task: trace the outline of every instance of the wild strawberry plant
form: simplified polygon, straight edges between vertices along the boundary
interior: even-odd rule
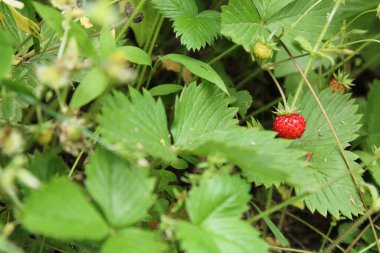
[[[297,252],[380,252],[379,214],[380,202],[377,189],[380,185],[380,116],[379,47],[379,4],[377,0],[231,0],[227,1],[171,0],[61,1],[0,0],[0,230],[0,252],[71,252],[133,253],[172,252],[206,253]]]

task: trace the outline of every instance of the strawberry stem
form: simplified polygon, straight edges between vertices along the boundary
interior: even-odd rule
[[[286,97],[278,81],[271,70],[267,69],[267,71],[275,83],[281,95],[284,105],[285,110],[288,111],[289,111],[289,107],[287,102]]]

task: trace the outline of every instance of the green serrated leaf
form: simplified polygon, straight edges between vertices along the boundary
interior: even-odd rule
[[[108,86],[108,82],[109,82],[107,77],[100,68],[93,68],[83,79],[79,85],[76,89],[70,102],[70,108],[75,109],[87,104],[96,98],[101,95]]]
[[[198,9],[195,1],[193,0],[152,0],[153,5],[161,12],[164,17],[169,18],[173,20],[179,16],[184,13],[194,16],[198,13]]]
[[[238,122],[233,118],[236,114],[236,108],[228,108],[228,97],[221,91],[209,83],[203,83],[197,86],[194,82],[182,90],[181,96],[176,100],[175,115],[171,130],[174,139],[175,145],[180,148],[184,148],[192,142],[197,142],[197,140],[202,139],[209,134],[219,130],[233,128]]]
[[[90,162],[86,167],[86,187],[93,198],[101,208],[109,222],[115,227],[123,227],[134,223],[142,219],[146,215],[147,211],[153,203],[155,198],[152,193],[154,185],[154,181],[145,177],[140,170],[133,168],[123,159],[108,151],[99,148],[90,156]]]
[[[198,8],[194,0],[152,0],[152,2],[157,9],[161,12],[164,17],[169,18],[174,21],[173,26],[177,37],[181,37],[181,44],[185,45],[188,50],[198,50],[204,47],[208,44],[212,44],[219,34],[221,20],[220,13],[216,11],[205,11],[198,13]]]
[[[260,239],[258,232],[251,227],[251,225],[240,220],[243,212],[247,210],[247,203],[250,198],[249,194],[250,186],[237,176],[223,175],[216,175],[211,178],[203,178],[199,186],[193,186],[186,204],[186,209],[190,217],[190,222],[180,221],[177,224],[176,233],[181,242],[181,247],[189,253],[205,253],[250,252],[267,252],[268,247],[265,242]]]
[[[50,183],[41,189],[29,195],[25,203],[24,212],[21,218],[21,222],[25,228],[34,233],[62,240],[101,240],[106,237],[109,232],[106,224],[93,206],[89,202],[79,186],[67,179],[59,178],[61,179],[55,179]]]
[[[184,55],[174,54],[169,54],[162,57],[163,60],[167,59],[181,64],[185,66],[189,71],[198,76],[214,84],[227,94],[229,94],[226,87],[224,82],[222,79],[214,69],[208,64],[190,57]]]
[[[221,19],[220,13],[215,11],[205,11],[195,15],[191,15],[187,13],[184,13],[176,17],[173,25],[176,36],[181,38],[181,44],[185,45],[188,50],[199,50],[207,45],[211,45],[217,37],[220,31],[220,27]]]
[[[301,186],[305,189],[312,189],[316,186],[311,178],[311,171],[306,168],[306,164],[303,160],[306,154],[294,149],[289,149],[290,142],[280,139],[275,139],[275,133],[270,131],[262,131],[243,128],[243,127],[216,132],[186,147],[189,152],[194,153],[201,156],[218,155],[224,158],[229,162],[236,165],[242,169],[242,173],[250,182],[254,181],[258,185],[263,184],[268,187],[274,184],[279,185],[282,181],[294,186]]]
[[[129,228],[121,231],[109,238],[103,245],[101,249],[101,253],[159,253],[166,252],[167,247],[165,243],[159,240],[158,236],[153,232],[144,231],[139,229],[133,228]]]
[[[131,154],[141,152],[169,163],[173,162],[177,159],[175,154],[171,149],[171,142],[168,129],[165,109],[160,99],[157,102],[148,91],[144,90],[143,95],[134,89],[130,89],[130,98],[120,92],[115,92],[114,95],[109,97],[106,101],[99,119],[99,130],[103,137],[110,142],[117,145],[117,147]]]
[[[292,147],[309,152],[311,157],[309,167],[313,169],[313,177],[319,186],[329,183],[329,185],[318,192],[312,194],[305,198],[306,206],[312,211],[317,211],[323,215],[331,214],[336,218],[341,214],[348,217],[362,213],[363,207],[360,198],[347,167],[340,153],[330,128],[317,104],[310,93],[306,92],[300,100],[298,107],[307,122],[306,129],[302,137],[294,141]],[[356,131],[360,128],[359,121],[361,116],[356,114],[358,107],[348,94],[337,93],[333,93],[329,88],[317,94],[328,115],[340,141],[343,147],[347,147],[350,141],[354,140],[357,136]],[[354,161],[358,158],[348,151],[346,153],[351,164],[355,170],[356,178],[361,182],[360,168]],[[298,194],[304,192],[303,190],[297,190]]]

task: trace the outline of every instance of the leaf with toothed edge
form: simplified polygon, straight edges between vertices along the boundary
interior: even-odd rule
[[[321,186],[329,182],[331,184],[317,192],[310,195],[305,198],[305,205],[312,211],[317,211],[325,216],[329,213],[335,217],[339,217],[340,214],[350,218],[354,215],[362,214],[363,206],[346,164],[339,150],[331,130],[326,120],[310,92],[306,92],[300,99],[298,104],[298,108],[307,122],[306,129],[302,137],[293,142],[292,147],[312,153],[309,166],[313,171],[313,177],[318,185]],[[324,89],[318,96],[328,115],[341,143],[344,148],[349,146],[349,142],[358,137],[356,133],[360,127],[359,123],[361,116],[357,114],[358,107],[348,94],[334,93],[329,89]],[[360,166],[354,161],[358,158],[347,150],[346,154],[355,172],[356,179],[361,182],[361,173]],[[301,189],[297,189],[297,195],[305,192]]]

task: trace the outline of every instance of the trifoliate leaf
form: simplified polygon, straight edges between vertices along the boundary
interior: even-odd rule
[[[237,122],[233,117],[236,115],[236,108],[228,108],[228,97],[219,89],[208,83],[203,83],[198,86],[194,83],[183,89],[181,96],[177,99],[175,109],[175,115],[171,130],[176,146],[183,149],[185,146],[202,139],[209,134],[216,131],[224,129],[228,129],[236,126]]]
[[[282,39],[286,45],[291,46],[295,37],[299,36],[303,36],[307,38],[311,44],[314,44],[318,38],[323,27],[326,22],[326,16],[333,8],[334,2],[329,0],[323,0],[316,5],[314,1],[304,0],[267,1],[257,0],[259,1],[243,0],[230,0],[228,5],[222,7],[222,34],[232,39],[235,43],[243,46],[247,52],[250,52],[253,46],[257,41],[261,37],[267,38],[272,31],[278,36],[284,32]],[[333,31],[337,28],[331,24],[329,32]]]
[[[21,221],[25,228],[34,233],[62,240],[101,240],[109,233],[108,228],[105,222],[92,205],[88,202],[87,198],[79,186],[67,179],[59,178],[61,179],[55,179],[50,183],[41,189],[29,195],[25,202],[24,211]]]
[[[86,167],[86,187],[94,200],[98,203],[108,221],[115,227],[123,227],[135,223],[145,216],[148,208],[153,204],[154,198],[152,192],[154,185],[153,180],[147,178],[142,174],[140,170],[133,168],[123,159],[108,151],[99,148],[90,156],[90,162]]]
[[[157,235],[155,233],[141,230],[134,228],[129,228],[121,231],[109,238],[103,245],[101,249],[101,253],[159,253],[166,252],[167,245],[164,242],[159,240]]]
[[[243,212],[247,210],[247,203],[250,198],[249,194],[250,186],[237,176],[223,175],[217,175],[210,178],[203,178],[198,186],[193,186],[186,204],[186,209],[190,218],[190,222],[182,221],[178,221],[177,226],[176,233],[181,242],[181,247],[189,253],[216,253],[239,252],[246,253],[251,252],[266,253],[268,247],[265,242],[260,239],[257,231],[252,228],[250,224],[240,220]]]
[[[188,50],[198,50],[208,45],[212,44],[217,37],[220,31],[220,26],[221,20],[220,13],[216,11],[205,11],[198,13],[198,8],[194,0],[151,0],[154,5],[161,13],[164,17],[169,18],[174,21],[173,26],[177,37],[181,37],[181,44],[185,45]]]
[[[289,149],[290,142],[286,140],[274,138],[276,134],[270,131],[259,131],[240,127],[234,129],[218,131],[192,143],[191,145],[186,146],[186,150],[192,153],[202,156],[217,155],[223,157],[229,162],[241,168],[243,174],[250,182],[254,181],[258,185],[263,184],[268,187],[273,184],[279,185],[282,181],[294,186],[301,186],[311,190],[314,186],[314,182],[311,178],[311,171],[307,169],[305,161],[306,153],[293,149]]]
[[[313,177],[321,188],[328,182],[328,186],[323,188],[318,192],[312,194],[305,198],[305,202],[308,208],[312,211],[317,211],[323,215],[327,215],[327,212],[338,218],[340,214],[349,217],[360,214],[363,209],[360,198],[348,169],[338,149],[337,145],[327,122],[317,104],[310,93],[306,92],[300,100],[298,108],[303,116],[307,121],[306,129],[302,137],[294,141],[293,147],[304,150],[310,153],[310,160],[309,167],[313,169]],[[342,146],[347,147],[350,141],[354,140],[357,136],[356,131],[360,128],[359,121],[361,116],[357,114],[358,106],[354,104],[354,100],[348,94],[344,95],[340,93],[333,93],[327,88],[318,95],[333,125]],[[351,165],[355,171],[355,175],[359,182],[361,182],[360,169],[354,161],[358,158],[351,153],[346,152]],[[302,193],[302,190],[297,190],[298,193]]]
[[[143,153],[162,160],[169,163],[176,160],[176,156],[171,149],[171,142],[168,130],[165,109],[160,99],[157,102],[148,91],[144,91],[141,95],[137,90],[130,89],[130,98],[120,92],[116,92],[107,99],[99,119],[99,129],[101,134],[105,139],[113,144],[120,150],[131,155],[139,153]]]

